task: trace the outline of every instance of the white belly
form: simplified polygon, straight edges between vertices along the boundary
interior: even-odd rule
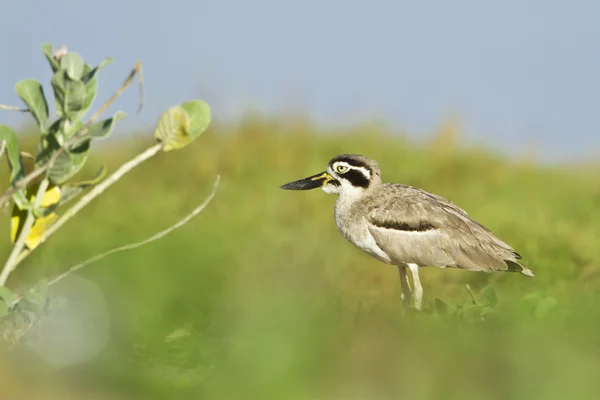
[[[384,252],[380,249],[375,240],[368,230],[366,222],[362,216],[357,216],[358,218],[352,219],[345,217],[351,214],[345,212],[336,205],[335,217],[337,228],[347,240],[360,249],[381,261],[387,263],[391,263],[391,258]]]

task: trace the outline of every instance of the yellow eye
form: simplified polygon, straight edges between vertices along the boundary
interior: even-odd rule
[[[343,174],[344,173],[348,171],[348,167],[343,165],[338,165],[336,168],[336,172]]]

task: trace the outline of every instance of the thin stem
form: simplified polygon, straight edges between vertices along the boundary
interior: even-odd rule
[[[4,154],[4,152],[6,148],[6,142],[5,140],[1,140],[0,143],[0,157],[1,159]]]
[[[190,221],[194,217],[204,210],[214,197],[220,181],[220,176],[217,175],[211,191],[207,198],[191,212],[175,224],[164,230],[159,232],[148,238],[142,241],[121,246],[102,253],[95,256],[66,270],[66,271],[49,281],[47,285],[52,285],[63,279],[70,274],[79,270],[91,263],[99,260],[109,255],[119,252],[134,249],[142,246],[162,238]]]
[[[34,210],[38,208],[42,200],[49,185],[49,180],[44,178],[39,187],[32,208],[28,210],[27,216],[21,231],[15,243],[7,261],[0,275],[0,286],[4,286],[9,276],[14,270],[18,264],[18,259],[24,247],[26,239],[28,236],[35,221]]]
[[[466,284],[466,288],[472,300],[473,304],[477,305],[478,303],[477,299],[472,290],[471,286],[468,284]]]
[[[140,102],[138,112],[141,111],[144,102],[143,81],[141,66],[141,62],[137,62],[133,69],[127,77],[122,85],[90,118],[90,121],[93,122],[102,114],[106,111],[111,104],[116,100],[131,83],[133,79],[136,74],[138,75],[138,82],[140,86],[140,96],[139,94]]]
[[[134,158],[124,164],[110,176],[94,187],[87,193],[73,206],[54,223],[48,229],[42,236],[38,246],[45,242],[46,240],[66,223],[70,219],[74,216],[94,199],[101,194],[110,186],[116,182],[124,175],[130,171],[139,164],[153,156],[163,147],[163,143],[158,143],[144,151]],[[17,265],[31,253],[34,249],[29,249],[22,252],[16,261]]]
[[[25,112],[29,111],[29,109],[25,109],[13,106],[3,105],[5,104],[0,104],[0,109],[11,111]]]

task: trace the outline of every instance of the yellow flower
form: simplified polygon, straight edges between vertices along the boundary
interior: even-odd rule
[[[36,219],[26,239],[25,244],[29,249],[33,249],[39,245],[41,238],[46,230],[47,230],[57,217],[56,213],[52,212],[46,216]],[[15,204],[12,211],[11,226],[11,240],[13,244],[20,233],[27,216],[27,210],[20,210]],[[49,207],[59,203],[61,196],[61,190],[59,186],[49,186],[42,199],[40,205],[42,207]],[[35,195],[39,187],[38,183],[28,188],[26,195],[30,202],[35,201]]]

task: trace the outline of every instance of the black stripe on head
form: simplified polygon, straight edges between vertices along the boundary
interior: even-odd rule
[[[358,170],[350,168],[348,171],[343,174],[338,174],[340,175],[340,179],[344,179],[350,182],[354,187],[358,187],[365,188],[369,187],[370,181],[368,177],[364,175],[363,171]]]
[[[392,221],[386,220],[371,220],[370,222],[375,226],[383,228],[409,232],[424,232],[434,230],[438,228],[431,223],[423,220],[419,221],[409,222]]]
[[[330,166],[337,162],[344,162],[352,166],[362,167],[367,169],[372,173],[371,167],[367,162],[362,159],[364,157],[357,155],[341,155],[334,157],[330,162]]]

